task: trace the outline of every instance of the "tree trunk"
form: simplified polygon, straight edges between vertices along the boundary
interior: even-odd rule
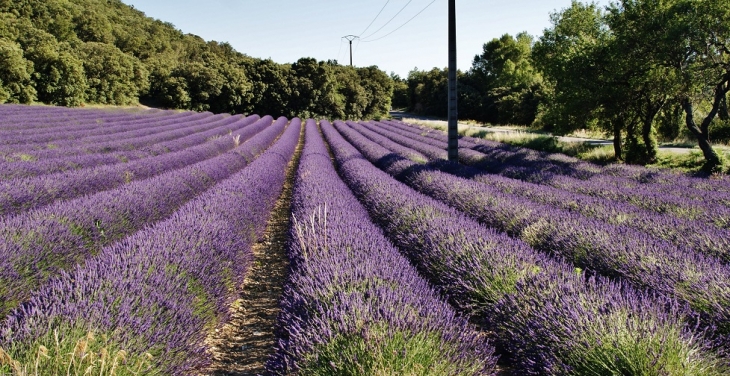
[[[686,115],[686,124],[688,128],[698,140],[698,144],[703,153],[706,162],[705,166],[707,170],[713,170],[720,165],[720,160],[718,155],[712,147],[709,137],[709,124],[712,120],[717,112],[717,107],[719,107],[719,100],[716,102],[717,106],[713,106],[714,110],[710,112],[703,122],[703,126],[698,127],[694,120],[693,111],[693,103],[688,99],[682,100],[682,105]],[[704,126],[706,122],[708,126]]]
[[[618,161],[623,161],[622,154],[622,144],[621,131],[623,128],[623,121],[615,120],[613,126],[613,134],[614,132],[613,144],[615,155],[615,159]]]
[[[718,112],[718,116],[721,120],[725,121],[730,120],[730,113],[728,112],[728,108],[726,95],[723,95],[723,96],[721,100]]]
[[[654,120],[666,101],[663,100],[653,105],[649,101],[646,110],[646,115],[643,120],[642,129],[642,136],[646,152],[646,163],[652,163],[656,162],[658,146],[653,126]]]
[[[645,164],[646,155],[645,150],[639,142],[640,137],[638,134],[639,126],[641,122],[639,117],[637,116],[631,119],[626,123],[626,141],[625,162],[629,164]]]

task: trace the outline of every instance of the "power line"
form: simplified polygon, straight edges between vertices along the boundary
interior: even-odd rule
[[[358,46],[359,48],[360,41],[359,37],[357,40],[357,44],[356,44],[354,52],[357,52]]]
[[[423,12],[433,4],[437,0],[433,0],[420,11],[415,15],[403,24],[398,27],[387,34],[378,38],[370,40],[363,40],[362,42],[366,43],[369,42],[373,42],[384,38],[392,34],[409,23],[411,21]],[[364,38],[365,39],[368,37]]]
[[[397,17],[412,1],[413,0],[409,0],[393,17],[377,30],[369,35],[361,39],[365,39],[369,38],[380,31],[381,30]]]
[[[341,37],[341,41],[339,49],[337,56],[337,60],[339,61],[341,54],[341,52],[343,41]]]
[[[388,4],[390,0],[387,0],[385,4],[378,13],[375,17],[365,29],[358,35],[363,35],[377,19]]]

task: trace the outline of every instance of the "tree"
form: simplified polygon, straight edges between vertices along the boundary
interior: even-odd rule
[[[19,23],[19,34],[17,39],[24,51],[24,57],[32,62],[34,67],[32,77],[39,101],[50,104],[66,106],[78,106],[85,102],[85,94],[88,87],[82,61],[72,54],[72,47],[66,42],[59,43],[54,36],[44,31],[35,28],[28,22]]]
[[[370,66],[356,69],[360,79],[360,84],[364,89],[367,94],[368,101],[363,112],[363,116],[367,118],[377,117],[387,115],[390,110],[394,87],[392,79],[384,72],[376,66]]]
[[[482,93],[482,101],[484,109],[479,120],[496,123],[531,124],[534,120],[537,112],[537,108],[542,89],[542,78],[533,66],[531,59],[533,40],[532,36],[523,32],[514,37],[508,34],[484,44],[482,54],[475,56],[471,70],[467,73],[469,85]]]
[[[242,66],[246,71],[252,82],[252,92],[256,93],[251,100],[249,104],[249,112],[264,114],[268,114],[274,116],[282,116],[293,117],[289,105],[292,89],[291,84],[293,74],[289,65],[278,64],[270,59],[260,59],[248,58],[242,62]]]
[[[92,102],[105,104],[124,105],[136,103],[140,95],[149,88],[148,72],[142,63],[135,57],[125,54],[115,46],[97,42],[88,42],[82,44],[77,51],[82,62],[86,73],[88,83],[87,98]]]
[[[293,112],[303,117],[321,117],[344,118],[344,98],[337,92],[336,81],[333,66],[324,62],[318,62],[312,58],[301,58],[292,65],[293,82],[290,103]]]
[[[541,119],[544,126],[559,133],[565,133],[578,129],[585,128],[590,124],[597,124],[605,129],[614,131],[614,146],[617,157],[621,156],[621,132],[625,117],[619,105],[613,106],[610,100],[612,96],[610,77],[603,74],[609,64],[610,52],[607,48],[610,37],[603,14],[596,5],[586,5],[573,1],[570,7],[551,15],[552,27],[545,30],[535,45],[533,51],[533,59],[537,67],[549,83],[546,109]]]
[[[612,9],[608,12],[604,12],[594,4],[587,5],[573,1],[571,7],[552,15],[553,27],[545,31],[533,51],[536,64],[551,84],[549,99],[550,103],[541,121],[549,124],[560,132],[567,132],[594,124],[599,128],[614,135],[614,149],[617,160],[625,158],[627,162],[643,164],[650,163],[656,158],[655,118],[669,98],[670,79],[666,79],[666,72],[654,64],[644,51],[636,48],[635,42],[637,35],[636,19],[644,16],[630,16]],[[622,134],[627,136],[624,144]]]
[[[342,66],[334,64],[336,72],[337,91],[342,96],[344,108],[342,109],[343,113],[343,118],[350,119],[362,119],[370,102],[368,91],[361,84],[360,69],[348,66]]]
[[[434,68],[429,71],[419,71],[415,69],[410,72],[408,77],[409,95],[411,99],[411,110],[417,113],[425,115],[441,117],[446,117],[447,113],[447,90],[448,84],[447,69],[442,69]]]
[[[678,101],[685,114],[685,123],[688,129],[696,138],[706,160],[706,167],[711,170],[721,163],[719,157],[711,146],[710,129],[716,116],[724,117],[726,113],[726,96],[730,88],[730,4],[726,1],[700,0],[622,0],[609,7],[608,23],[614,35],[618,53],[628,61],[630,75],[626,76],[627,86],[631,89],[626,97],[637,103],[637,116],[641,118],[643,144],[655,145],[652,135],[651,125],[663,106],[672,101]],[[695,120],[697,115],[704,117],[699,125]],[[627,129],[627,137],[632,137],[632,129]],[[710,103],[708,107],[702,106],[706,102]]]
[[[94,9],[84,8],[80,13],[73,18],[76,36],[81,40],[85,42],[98,42],[110,44],[114,43],[113,29],[111,24],[105,14],[98,12]]]
[[[398,75],[393,72],[389,74],[394,86],[393,90],[392,107],[399,109],[408,108],[410,101],[408,90],[408,85],[407,80],[402,78]]]
[[[678,0],[667,9],[668,31],[656,46],[661,54],[678,75],[681,81],[679,96],[686,118],[686,126],[696,138],[706,160],[706,169],[713,170],[721,164],[720,158],[711,145],[710,127],[718,114],[725,110],[726,96],[730,88],[730,4],[726,1],[702,0]],[[697,124],[695,118],[697,110],[697,103],[706,99],[711,105],[701,122]]]
[[[36,98],[36,92],[32,85],[31,76],[33,69],[32,63],[24,58],[22,48],[16,43],[8,40],[4,38],[0,38],[0,103],[10,102],[11,103],[32,103]]]

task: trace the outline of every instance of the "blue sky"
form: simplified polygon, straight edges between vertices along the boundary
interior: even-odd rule
[[[237,50],[253,57],[270,58],[279,63],[291,63],[302,57],[312,57],[318,60],[336,59],[342,64],[349,64],[349,45],[340,38],[346,35],[372,36],[353,42],[353,63],[357,66],[376,65],[387,73],[394,72],[404,77],[415,67],[422,70],[447,67],[447,24],[448,0],[376,0],[360,1],[332,0],[310,1],[276,0],[122,0],[150,16],[171,23],[184,32],[198,35],[205,39],[229,43]],[[571,0],[457,0],[457,27],[458,69],[468,70],[475,55],[481,53],[483,44],[506,33],[514,35],[524,30],[537,37],[550,25],[549,16],[551,12],[569,7]],[[597,4],[606,5],[609,0],[600,0]],[[384,36],[399,27],[397,31]]]

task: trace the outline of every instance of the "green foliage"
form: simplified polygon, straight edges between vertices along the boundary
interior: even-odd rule
[[[407,80],[402,78],[396,74],[391,73],[391,78],[393,81],[393,92],[392,105],[394,108],[403,109],[408,108],[410,104],[410,101],[408,93],[408,84]]]
[[[386,73],[382,71],[376,66],[371,66],[357,69],[360,80],[360,84],[367,96],[367,102],[363,114],[363,118],[371,118],[388,114],[391,106],[391,99],[393,95],[394,86],[393,81]]]
[[[521,33],[514,37],[506,33],[500,39],[496,38],[483,45],[483,54],[475,56],[467,81],[486,95],[486,103],[493,103],[493,110],[475,119],[493,123],[530,125],[534,120],[537,112],[538,100],[543,90],[542,85],[542,78],[533,65],[531,60],[533,37],[525,33]]]
[[[154,358],[150,353],[140,354],[133,354],[123,349],[106,334],[100,334],[79,328],[70,328],[65,324],[61,330],[50,331],[33,342],[28,344],[14,344],[12,348],[4,350],[0,347],[0,374],[29,375],[88,375],[113,376],[147,374],[161,374],[161,370],[154,368]]]
[[[73,18],[76,36],[81,40],[85,42],[97,42],[111,44],[114,42],[114,37],[112,33],[113,29],[111,24],[106,15],[95,10],[86,8]]]
[[[292,88],[290,85],[292,73],[290,65],[278,64],[269,59],[245,59],[242,64],[252,82],[252,92],[256,93],[251,100],[249,106],[251,112],[257,112],[261,114],[269,114],[273,116],[291,116],[292,114],[289,108],[289,103],[292,93]]]
[[[4,38],[0,38],[0,103],[10,102],[11,103],[32,103],[36,98],[36,90],[32,87],[31,76],[33,69],[32,63],[24,58],[22,48],[16,43],[8,40]]]
[[[320,346],[313,352],[315,355],[305,360],[299,373],[305,375],[461,375],[472,375],[480,372],[479,365],[473,365],[471,369],[463,369],[464,364],[454,364],[441,355],[447,350],[443,349],[442,339],[438,338],[432,334],[417,333],[417,334],[393,331],[379,323],[372,324],[359,324],[355,335],[341,335]]]
[[[601,9],[597,5],[573,2],[570,7],[552,15],[553,26],[545,31],[533,49],[533,59],[549,84],[550,89],[542,106],[541,125],[548,129],[564,132],[582,128],[593,122],[606,131],[614,134],[616,157],[624,157],[627,162],[644,164],[656,162],[658,138],[671,139],[680,136],[680,123],[697,139],[710,168],[720,162],[710,143],[710,127],[715,116],[729,118],[726,96],[730,88],[730,3],[726,1],[704,0],[621,0]]]
[[[324,62],[318,62],[312,58],[302,58],[292,64],[292,92],[289,104],[290,108],[296,113],[300,114],[304,117],[321,117],[333,113],[335,118],[342,117],[340,98],[336,92],[335,76],[331,65]]]
[[[409,72],[408,81],[408,89],[411,100],[410,109],[419,114],[440,117],[446,117],[448,109],[447,107],[448,73],[447,69],[442,69],[434,68],[429,71],[419,71],[415,69]]]
[[[545,89],[541,75],[536,71],[531,60],[533,38],[525,33],[520,33],[516,37],[506,34],[483,45],[483,54],[475,56],[471,69],[467,73],[457,72],[459,117],[487,123],[530,125],[535,120],[540,102]],[[395,81],[397,95],[409,97],[408,108],[416,113],[443,118],[447,115],[447,102],[448,70],[435,68],[429,71],[420,71],[416,69],[410,72],[406,81],[408,90],[404,92],[404,86]],[[401,107],[405,99],[398,98],[399,103],[395,107]]]
[[[342,110],[346,117],[352,119],[358,119],[363,117],[369,104],[368,92],[360,83],[360,77],[356,69],[350,66],[337,68],[336,78],[338,85],[337,92],[342,96],[344,108]]]
[[[118,105],[132,104],[138,101],[138,96],[149,88],[148,71],[138,59],[124,53],[115,46],[97,42],[88,42],[82,44],[77,50],[79,59],[82,61],[88,84],[86,93],[89,101],[96,103]]]
[[[208,42],[197,36],[180,32],[171,24],[149,18],[118,0],[0,0],[0,44],[3,54],[0,58],[0,101],[29,103],[37,99],[45,103],[68,106],[78,106],[87,103],[123,105],[141,102],[154,106],[216,112],[249,113],[309,117],[350,118],[354,119],[378,117],[388,114],[393,93],[393,80],[376,67],[354,68],[341,66],[334,62],[319,62],[313,59],[301,59],[292,65],[252,58],[234,50],[228,43]]]
[[[603,13],[594,4],[586,5],[573,1],[572,6],[550,16],[554,27],[545,30],[543,36],[539,39],[534,47],[532,56],[536,66],[548,80],[550,88],[548,92],[545,111],[541,118],[543,127],[561,134],[584,128],[586,124],[600,119],[605,128],[610,129],[610,123],[604,121],[609,117],[608,110],[601,107],[602,102],[608,103],[611,94],[609,77],[604,77],[599,74],[601,67],[606,66],[610,55],[605,47],[610,36],[606,28]]]

